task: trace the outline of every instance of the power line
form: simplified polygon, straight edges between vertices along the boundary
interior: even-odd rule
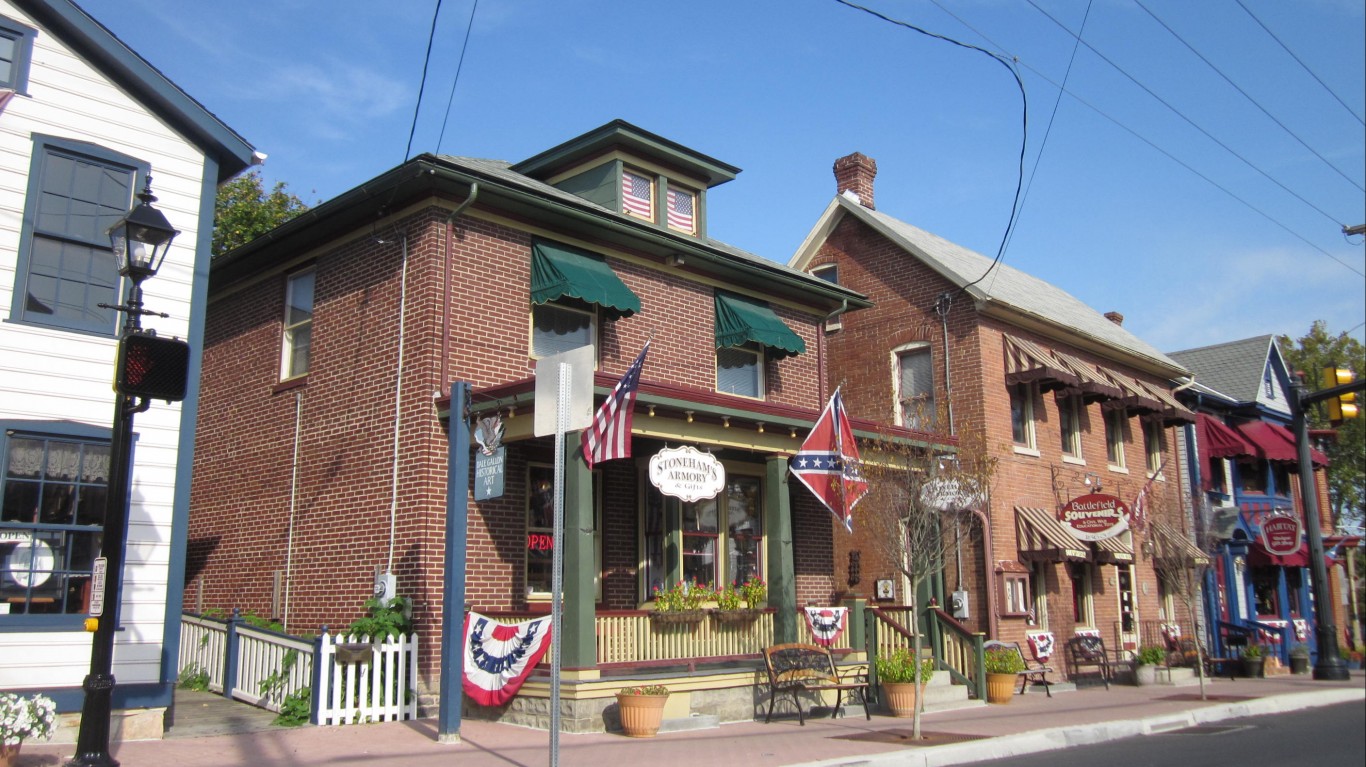
[[[1121,74],[1193,128],[1253,170],[1286,192],[1339,226],[1344,224],[1281,182],[1221,141],[1191,119],[1090,44],[1082,40],[1081,43]],[[1060,28],[1074,37],[1078,36],[1036,3],[1035,0],[1026,0],[1030,5]]]
[[[1354,273],[1365,276],[1357,267],[1344,261],[1296,232],[1280,221],[1207,176],[1117,119],[1050,78],[1040,70],[1015,57],[1011,58],[1050,84],[1064,92],[1082,104],[1204,181],[1312,248],[1322,253]],[[939,0],[930,0],[940,9],[992,45],[1010,55],[1006,48],[956,14],[943,6]]]
[[[1278,43],[1285,52],[1293,59],[1327,92],[1347,111],[1366,127],[1366,121],[1359,115],[1320,78],[1273,32],[1240,0],[1234,1],[1274,40]]]
[[[474,0],[467,25],[465,36],[463,41],[455,75],[452,84],[436,147],[438,154],[444,139],[444,134],[449,117],[455,91],[459,80],[464,58],[466,53],[473,24],[478,5],[478,0]]]
[[[1360,191],[1366,192],[1362,186],[1313,148],[1298,135],[1272,114],[1268,110],[1175,31],[1170,26],[1139,0],[1133,0],[1136,4],[1196,56],[1282,129],[1327,166],[1336,172]]]
[[[1012,74],[1020,93],[1022,101],[1022,112],[1021,119],[1022,133],[1018,160],[1017,181],[1010,215],[995,257],[981,276],[959,288],[958,292],[962,292],[986,278],[1002,259],[1006,245],[1015,226],[1020,206],[1024,172],[1024,164],[1027,142],[1028,114],[1027,97],[1022,79],[1010,60],[1000,54],[929,31],[907,22],[891,18],[871,9],[858,5],[847,0],[835,0],[841,4],[864,12],[881,20],[957,46],[984,54],[1002,65]]]
[[[407,161],[411,154],[412,145],[424,92],[432,52],[434,36],[441,7],[442,0],[436,0],[424,61],[418,96],[405,152],[403,162]]]

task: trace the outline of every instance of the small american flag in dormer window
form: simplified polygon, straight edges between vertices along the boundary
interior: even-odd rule
[[[652,196],[653,186],[651,180],[643,176],[627,171],[623,171],[622,178],[622,190],[623,212],[633,213],[648,218],[653,218]]]
[[[667,211],[668,223],[670,227],[690,233],[694,231],[694,208],[695,200],[694,195],[688,192],[670,189],[667,194]]]

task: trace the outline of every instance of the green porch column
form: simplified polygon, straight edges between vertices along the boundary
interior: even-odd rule
[[[798,633],[793,536],[789,487],[787,482],[788,472],[788,457],[780,455],[768,457],[766,467],[765,517],[767,525],[768,554],[769,605],[776,608],[774,619],[774,642],[779,644],[798,641]]]
[[[584,462],[578,431],[567,434],[565,478],[563,606],[561,648],[561,666],[565,671],[596,669],[595,597],[594,580],[596,566],[594,553],[595,503],[592,472]]]

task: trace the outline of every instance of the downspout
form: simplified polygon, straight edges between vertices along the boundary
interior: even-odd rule
[[[952,399],[952,386],[949,359],[949,340],[947,326],[947,320],[952,301],[952,294],[946,292],[940,295],[935,303],[934,310],[941,320],[944,377],[946,398],[945,398],[948,427],[950,436],[956,436]]]
[[[299,469],[299,454],[301,435],[302,391],[296,391],[296,415],[292,455],[286,554],[283,614],[283,626],[287,631],[289,627],[289,615],[292,557],[292,545],[295,523],[297,489]]]
[[[992,532],[989,515],[984,509],[974,509],[973,513],[981,519],[983,527],[983,534],[984,568],[986,575],[986,605],[988,620],[988,638],[994,638],[999,637],[999,618],[997,611],[994,572],[995,561],[992,540]],[[990,503],[988,498],[988,509]]]
[[[455,220],[477,199],[479,192],[479,182],[473,181],[467,199],[461,203],[447,216],[445,224],[444,251],[443,317],[442,321],[440,377],[437,383],[436,391],[438,396],[449,396],[451,323],[453,268],[452,235]]]
[[[818,368],[821,372],[818,382],[818,406],[823,407],[827,399],[828,384],[825,374],[825,368],[826,328],[833,319],[848,311],[848,299],[842,299],[841,306],[826,316],[818,332],[817,347],[817,360]]]
[[[404,349],[406,309],[406,272],[408,259],[407,234],[403,233],[400,241],[402,254],[401,261],[400,298],[397,341],[398,345],[393,421],[393,428],[389,546],[385,573],[392,573],[392,568],[396,534],[396,524],[399,484],[399,457],[401,426],[402,376],[404,369]]]

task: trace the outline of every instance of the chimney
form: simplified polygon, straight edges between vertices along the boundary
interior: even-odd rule
[[[1119,326],[1122,326],[1124,318],[1122,314],[1118,312],[1111,311],[1105,313],[1103,316],[1110,321]]]
[[[837,194],[842,194],[847,191],[853,192],[862,205],[870,209],[875,209],[874,200],[874,181],[877,171],[877,164],[873,159],[857,152],[836,160],[833,167],[837,185]]]

